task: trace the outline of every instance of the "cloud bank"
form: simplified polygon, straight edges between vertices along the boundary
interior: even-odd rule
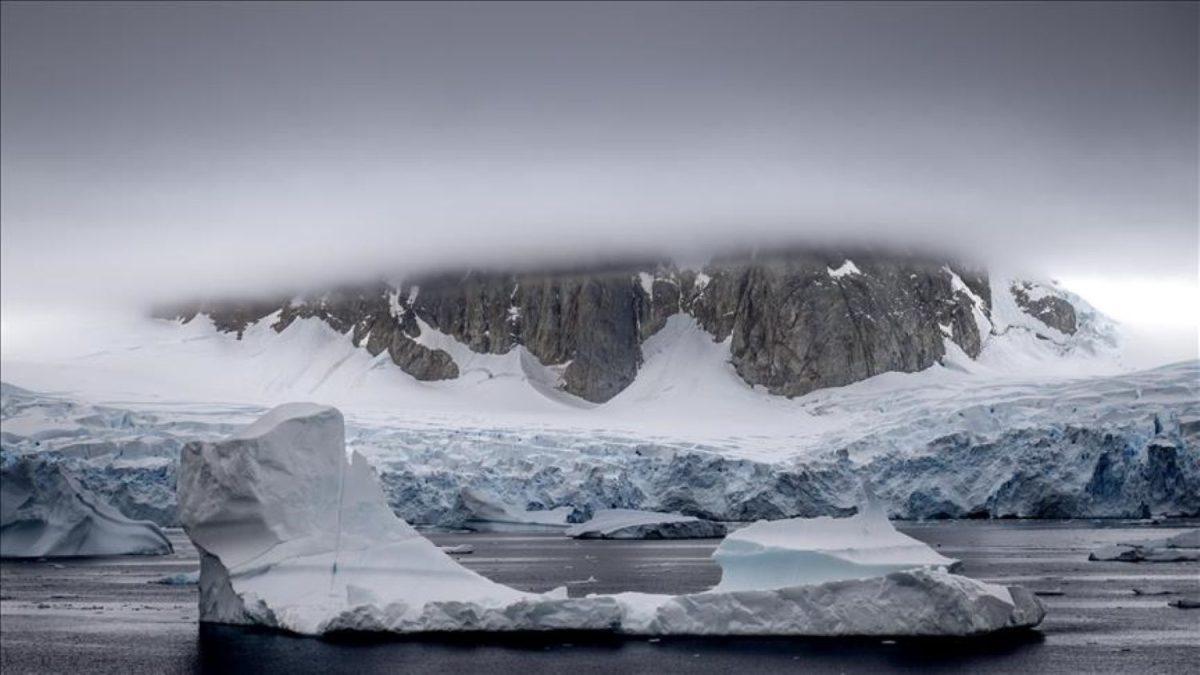
[[[24,307],[142,304],[200,294],[228,294],[462,265],[570,261],[647,252],[697,258],[722,247],[845,240],[943,248],[989,264],[1060,277],[1166,280],[1194,290],[1197,265],[1197,4],[1014,4],[408,4],[107,5],[6,3],[3,8],[2,292],[6,313]]]

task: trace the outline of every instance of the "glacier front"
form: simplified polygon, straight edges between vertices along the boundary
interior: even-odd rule
[[[531,418],[485,411],[483,404],[432,412],[400,399],[387,410],[347,407],[347,443],[375,467],[392,510],[413,525],[457,528],[506,522],[537,523],[559,531],[604,510],[620,509],[682,514],[712,521],[741,522],[851,513],[861,484],[879,497],[892,518],[1120,518],[1199,514],[1200,506],[1200,362],[1190,362],[1137,373],[1066,380],[1003,379],[933,370],[911,375],[892,374],[854,385],[784,401],[743,388],[723,390],[714,381],[683,378],[696,370],[694,348],[705,353],[715,346],[703,336],[688,334],[672,348],[649,356],[643,376],[661,375],[662,388],[642,392],[640,381],[626,394],[646,396],[564,416],[547,413]],[[266,411],[258,405],[170,400],[126,399],[110,404],[1,384],[0,391],[3,454],[34,455],[58,463],[84,487],[129,517],[171,527],[179,524],[175,487],[180,448],[194,440],[219,440]],[[708,419],[726,426],[720,433],[702,427]],[[689,392],[709,392],[700,398],[669,399]]]
[[[738,589],[677,596],[628,593],[568,599],[564,588],[542,594],[523,592],[491,581],[464,568],[391,512],[372,469],[359,453],[345,454],[343,418],[335,408],[303,403],[281,405],[225,441],[191,443],[183,450],[178,479],[180,518],[201,555],[200,616],[206,622],[264,625],[309,635],[348,630],[402,632],[592,630],[634,634],[781,635],[845,636],[856,635],[964,636],[1037,625],[1044,614],[1039,602],[1024,589],[993,586],[933,567],[898,571],[882,576],[776,588],[743,583]],[[737,560],[720,560],[727,571],[736,572]]]
[[[172,553],[172,546],[161,530],[152,522],[131,520],[84,488],[59,464],[36,457],[20,457],[5,455],[0,458],[0,558],[71,557],[134,554],[155,555]]]

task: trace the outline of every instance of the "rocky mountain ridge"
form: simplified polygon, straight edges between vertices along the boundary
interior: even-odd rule
[[[798,396],[820,388],[845,385],[888,371],[916,372],[941,361],[950,343],[972,358],[978,357],[991,327],[992,287],[985,272],[944,260],[854,252],[789,251],[768,255],[730,256],[716,259],[696,271],[663,261],[624,264],[583,271],[471,271],[418,276],[398,282],[380,282],[291,297],[249,301],[201,302],[159,313],[188,321],[200,314],[210,317],[218,330],[241,335],[248,325],[270,317],[277,332],[301,318],[318,318],[375,356],[385,352],[400,369],[422,381],[451,379],[460,376],[460,365],[430,337],[437,332],[448,336],[479,353],[504,354],[520,345],[544,365],[557,367],[560,389],[596,404],[610,399],[632,383],[642,362],[641,344],[677,313],[689,314],[717,341],[729,341],[730,361],[743,380],[779,395]],[[1077,313],[1069,301],[1033,284],[1013,284],[1011,295],[1022,311],[1064,335],[1075,333]]]

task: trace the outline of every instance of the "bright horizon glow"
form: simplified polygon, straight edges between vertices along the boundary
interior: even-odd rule
[[[1121,323],[1149,327],[1160,326],[1200,328],[1200,278],[1169,277],[1091,276],[1059,278],[1064,288],[1081,296],[1099,310]]]
[[[1126,361],[1130,366],[1144,368],[1185,360],[1200,358],[1200,277],[1166,276],[1110,276],[1093,276],[1065,277],[1058,279],[1064,288],[1079,295],[1100,311],[1120,323],[1124,329]]]

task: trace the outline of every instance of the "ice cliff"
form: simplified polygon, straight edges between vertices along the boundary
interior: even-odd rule
[[[460,403],[445,411],[410,410],[417,400],[398,397],[397,410],[352,412],[347,428],[348,442],[377,470],[390,507],[411,524],[457,527],[491,521],[577,523],[604,509],[623,509],[685,514],[706,520],[737,521],[848,514],[863,483],[884,502],[890,516],[903,518],[1022,517],[1135,517],[1200,513],[1200,364],[1193,362],[1125,375],[1064,380],[995,378],[938,369],[910,375],[896,374],[787,401],[729,384],[728,364],[706,363],[711,343],[691,332],[676,336],[689,339],[656,347],[636,385],[603,408],[517,417]],[[0,425],[4,454],[31,455],[59,464],[84,487],[131,518],[178,525],[175,486],[179,449],[190,440],[219,440],[264,411],[257,406],[182,402],[105,406],[4,386]],[[257,376],[251,360],[233,366]]]
[[[741,589],[677,596],[626,594],[568,599],[563,589],[544,594],[522,592],[490,581],[464,568],[390,512],[372,469],[358,453],[345,454],[342,416],[336,409],[312,404],[288,404],[276,408],[225,441],[191,443],[183,450],[178,485],[181,520],[201,554],[200,605],[201,621],[263,625],[311,635],[347,630],[396,632],[593,630],[637,634],[807,635],[976,635],[1039,624],[1044,611],[1029,592],[990,585],[938,569],[916,569],[868,578],[780,588],[743,583]],[[721,564],[736,567],[742,563],[727,559]]]

